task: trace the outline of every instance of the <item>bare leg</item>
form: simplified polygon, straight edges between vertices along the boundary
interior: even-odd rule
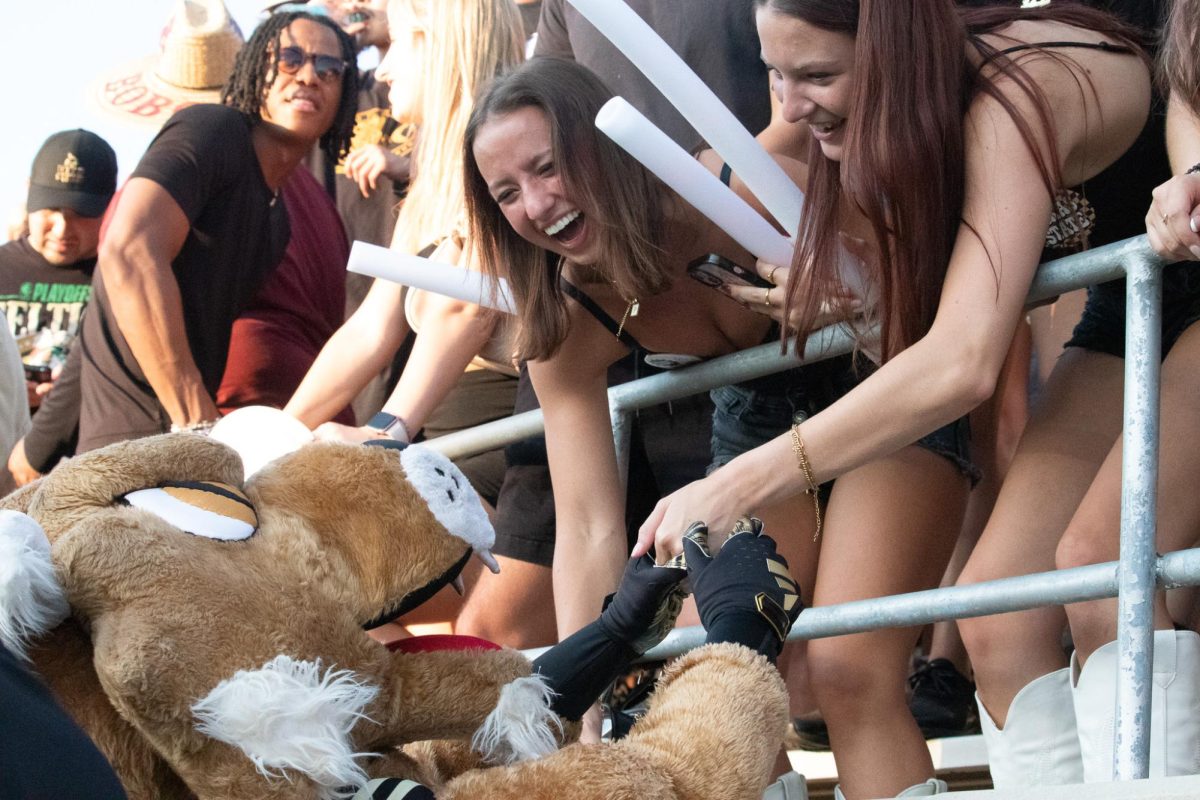
[[[550,568],[502,556],[495,556],[501,568],[499,576],[482,570],[474,585],[469,589],[465,603],[455,625],[456,633],[477,636],[509,647],[524,648],[549,645],[557,641],[553,604]]]
[[[943,586],[954,585],[961,574],[990,516],[1028,417],[1028,378],[1030,363],[1030,341],[1029,326],[1022,324],[1018,328],[992,398],[971,413],[972,457],[983,473],[982,478],[970,494],[962,529],[955,549],[942,581]],[[955,621],[945,621],[934,625],[929,651],[929,659],[943,658],[950,661],[961,674],[970,676],[970,662]]]
[[[815,590],[815,602],[818,606],[929,588],[938,585],[960,529],[969,483],[947,459],[913,446],[838,478],[831,498]],[[934,774],[930,756],[906,702],[905,685],[915,630],[907,627],[808,642],[811,680],[829,731],[844,794],[851,798],[892,796],[909,786],[923,782]]]
[[[1200,327],[1192,326],[1181,337],[1163,363],[1161,386],[1161,430],[1159,459],[1157,545],[1159,552],[1168,552],[1192,546],[1200,529],[1200,496],[1195,489],[1196,476],[1200,473],[1200,418],[1196,416],[1196,401],[1200,391]],[[1119,554],[1120,487],[1122,446],[1118,439],[1071,520],[1057,552],[1057,562],[1062,568],[1117,560]],[[1117,602],[1115,598],[1071,605],[1066,608],[1079,659],[1082,664],[1093,651],[1116,638]],[[1174,625],[1166,606],[1164,593],[1158,592],[1155,603],[1155,629],[1169,629]]]
[[[1071,348],[1061,356],[1026,429],[991,517],[959,582],[963,584],[1053,569],[1056,544],[1120,430],[1124,361],[1113,356]],[[1002,728],[1012,699],[1027,683],[1067,665],[1059,642],[1066,618],[1059,607],[960,620],[959,627],[971,658],[980,697],[992,719]]]

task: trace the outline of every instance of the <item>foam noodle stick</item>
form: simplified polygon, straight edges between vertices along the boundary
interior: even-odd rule
[[[793,236],[798,231],[804,195],[788,176],[711,90],[638,14],[621,0],[567,0],[607,38],[650,80],[736,173],[774,218]]]
[[[500,279],[494,298],[491,280],[482,274],[447,263],[434,261],[419,256],[406,254],[360,241],[355,241],[352,246],[347,267],[349,271],[387,280],[511,314],[515,313],[515,305],[506,281]]]
[[[793,252],[792,244],[750,205],[671,139],[624,99],[615,96],[599,110],[595,122],[597,127],[699,211],[755,256],[773,264],[790,266]]]

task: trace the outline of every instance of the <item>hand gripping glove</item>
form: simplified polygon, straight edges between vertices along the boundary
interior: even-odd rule
[[[566,719],[578,719],[635,658],[662,640],[672,627],[681,607],[685,594],[682,584],[687,570],[669,566],[656,566],[649,556],[629,560],[617,592],[607,599],[600,618],[548,650],[534,661],[534,671],[542,674],[556,694],[552,706],[555,712]]]
[[[798,585],[789,572],[786,560],[776,552],[776,542],[762,532],[762,522],[755,518],[740,518],[725,543],[714,558],[708,546],[708,529],[702,522],[694,523],[684,535],[683,542],[686,563],[701,620],[707,632],[707,642],[737,642],[775,660],[793,623],[802,609]]]

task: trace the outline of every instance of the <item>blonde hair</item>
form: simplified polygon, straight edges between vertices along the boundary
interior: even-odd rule
[[[465,231],[462,143],[477,93],[494,78],[523,61],[524,37],[522,22],[514,0],[391,0],[390,6],[402,5],[424,30],[424,48],[420,74],[411,78],[421,81],[418,108],[417,145],[413,155],[413,180],[399,215],[392,246],[410,254],[448,236]]]

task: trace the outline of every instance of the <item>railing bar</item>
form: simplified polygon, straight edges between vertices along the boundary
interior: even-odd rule
[[[965,586],[946,587],[905,594],[805,609],[793,627],[788,640],[821,638],[862,632],[884,627],[907,627],[940,621],[1010,612],[1049,605],[1057,605],[1116,596],[1118,561],[1108,563],[1001,579]],[[1158,559],[1157,572],[1163,589],[1200,585],[1200,547],[1167,554]],[[657,660],[678,655],[702,643],[704,638],[703,628],[697,626],[675,630],[657,647],[645,654],[642,660]],[[523,651],[532,658],[548,648],[535,648]]]
[[[1161,270],[1159,260],[1135,253],[1130,255],[1126,285],[1126,356],[1124,366],[1124,418],[1123,425],[1120,560],[1117,628],[1118,664],[1115,692],[1116,716],[1114,728],[1114,778],[1121,781],[1145,779],[1149,770],[1155,579],[1156,510],[1159,430],[1159,386],[1161,339]]]

